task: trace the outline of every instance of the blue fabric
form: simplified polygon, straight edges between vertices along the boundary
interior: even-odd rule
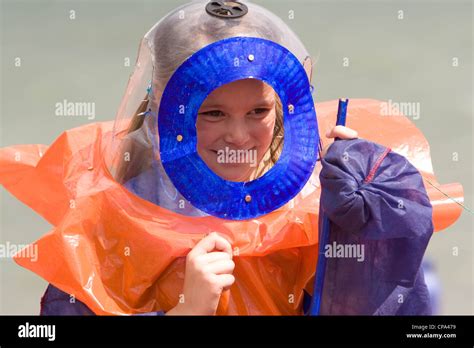
[[[311,302],[312,296],[306,292],[304,289],[303,292],[303,311],[304,315],[309,315],[309,313]]]
[[[423,315],[431,314],[429,295],[421,266],[422,259],[433,231],[432,216],[432,207],[420,174],[414,166],[404,157],[391,151],[384,157],[386,147],[361,139],[336,141],[331,145],[322,161],[322,169],[320,176],[322,190],[320,203],[323,210],[332,222],[328,250],[327,266],[320,314],[341,315]],[[347,250],[363,249],[363,257],[354,257],[354,252],[345,253],[342,257],[330,252],[347,246]],[[372,180],[365,180],[373,172]]]
[[[41,306],[40,315],[46,316],[57,315],[62,315],[69,316],[67,315],[85,316],[94,315],[96,314],[83,303],[75,298],[75,303],[71,303],[70,295],[49,284],[41,300]],[[138,316],[149,316],[166,315],[162,310],[157,312],[153,312],[136,314]]]

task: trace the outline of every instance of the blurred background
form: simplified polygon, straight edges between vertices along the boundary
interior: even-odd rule
[[[473,1],[378,1],[356,0],[352,1],[254,0],[282,18],[300,37],[316,61],[313,79],[316,102],[346,97],[421,103],[420,118],[412,120],[424,133],[430,144],[434,170],[440,184],[459,182],[464,186],[466,207],[473,207],[473,46]],[[0,0],[1,57],[0,114],[0,147],[18,144],[51,144],[64,130],[88,123],[113,120],[135,61],[139,41],[151,26],[172,9],[188,1],[153,0],[106,0],[42,1]],[[455,224],[433,236],[425,257],[431,265],[427,276],[439,301],[435,311],[440,314],[474,314],[473,214],[465,209]],[[5,257],[0,259],[0,314],[38,314],[42,295],[47,285],[45,281]],[[52,226],[1,187],[0,191],[0,244],[29,244],[50,230]],[[95,116],[59,117],[55,114],[56,104],[65,101],[95,103]]]

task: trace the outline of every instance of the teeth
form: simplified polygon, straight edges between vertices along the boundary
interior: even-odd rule
[[[228,151],[247,151],[256,150],[256,147],[252,147],[254,148],[246,149],[228,149]],[[227,151],[224,149],[220,150],[209,150],[216,153],[219,151]]]

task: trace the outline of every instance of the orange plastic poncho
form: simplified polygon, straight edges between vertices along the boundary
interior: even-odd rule
[[[209,232],[216,231],[228,238],[234,248],[235,274],[236,281],[230,290],[223,292],[217,311],[217,315],[302,315],[303,288],[311,294],[316,265],[318,245],[319,180],[320,162],[316,167],[313,175],[301,192],[284,206],[264,216],[246,221],[231,221],[209,216],[203,217],[184,216],[155,205],[131,193],[112,178],[104,162],[101,145],[110,137],[113,122],[86,125],[66,131],[51,145],[19,145],[3,148],[0,153],[0,182],[10,192],[41,215],[54,226],[50,232],[34,243],[38,249],[38,258],[36,262],[19,254],[14,258],[18,264],[34,272],[60,289],[75,296],[97,314],[129,314],[162,310],[168,311],[178,303],[184,280],[185,257],[195,244]],[[428,144],[421,132],[405,117],[385,117],[380,114],[381,102],[367,99],[352,99],[348,111],[348,126],[358,131],[360,137],[389,147],[408,158],[425,178],[425,185],[433,206],[434,231],[445,229],[460,216],[461,208],[454,200],[462,202],[463,196],[461,184],[439,185],[433,173]],[[315,104],[321,134],[334,125],[337,108],[337,100]]]

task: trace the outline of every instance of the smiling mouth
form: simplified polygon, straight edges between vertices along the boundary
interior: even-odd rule
[[[256,151],[257,149],[257,147],[255,146],[249,149],[234,149],[228,148],[227,152],[228,151],[237,151],[235,152],[242,151]],[[226,151],[225,147],[224,149],[216,150],[212,149],[209,151],[216,153],[216,154],[220,151]]]

